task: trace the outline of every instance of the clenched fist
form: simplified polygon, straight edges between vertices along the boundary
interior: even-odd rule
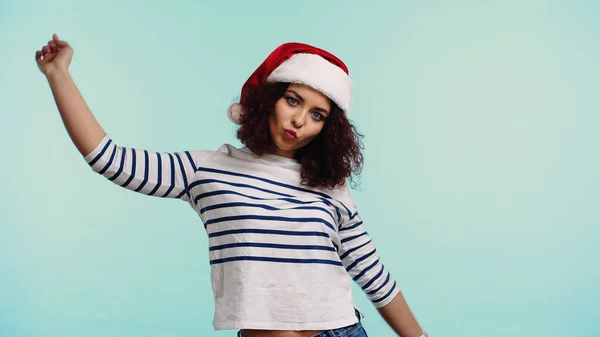
[[[59,70],[67,70],[71,61],[73,54],[73,50],[66,41],[61,41],[55,33],[51,39],[42,49],[37,51],[35,55],[36,61],[41,72],[47,76],[52,73]]]

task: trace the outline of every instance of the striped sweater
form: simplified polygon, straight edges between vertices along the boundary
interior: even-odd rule
[[[330,190],[307,188],[300,185],[300,164],[295,160],[270,154],[258,157],[246,148],[239,149],[227,144],[214,151],[187,151],[163,153],[117,146],[108,135],[85,159],[92,169],[116,184],[133,191],[156,197],[180,199],[188,203],[199,216],[207,233],[212,287],[215,304],[213,323],[215,329],[325,330],[350,325],[356,322],[352,292],[352,280],[360,286],[375,307],[381,307],[390,302],[399,291],[396,282],[381,260],[346,187]]]

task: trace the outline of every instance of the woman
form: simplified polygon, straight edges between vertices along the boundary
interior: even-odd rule
[[[367,336],[361,324],[361,316],[353,303],[350,277],[359,285],[395,332],[402,337],[425,336],[409,309],[394,279],[382,263],[354,205],[345,181],[360,169],[362,162],[358,135],[347,119],[352,95],[352,83],[343,62],[329,52],[304,44],[290,42],[275,49],[244,84],[240,102],[229,107],[229,118],[240,125],[237,135],[245,147],[239,149],[227,144],[214,151],[190,151],[160,153],[117,146],[97,122],[81,96],[68,71],[73,52],[68,43],[55,36],[36,55],[37,64],[47,78],[66,129],[77,148],[93,170],[122,187],[151,196],[182,199],[196,211],[203,223],[209,238],[211,277],[215,302],[214,329],[236,329],[241,337]]]

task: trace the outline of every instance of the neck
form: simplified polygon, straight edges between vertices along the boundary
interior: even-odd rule
[[[295,150],[283,150],[279,148],[275,145],[273,145],[273,146],[268,152],[271,154],[287,158],[293,158],[296,152]]]

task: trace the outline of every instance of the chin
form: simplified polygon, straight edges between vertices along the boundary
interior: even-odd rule
[[[301,148],[304,147],[296,142],[287,141],[283,139],[274,139],[274,144],[277,149],[281,151],[288,152],[295,152]]]
[[[300,147],[289,144],[285,144],[284,142],[275,142],[276,147],[284,151],[295,151],[302,147]]]

